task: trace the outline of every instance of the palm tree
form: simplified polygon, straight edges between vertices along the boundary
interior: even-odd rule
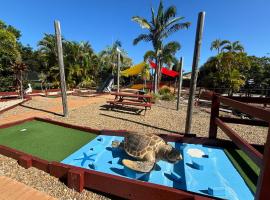
[[[152,42],[154,53],[155,60],[157,64],[157,69],[155,72],[155,86],[154,91],[156,94],[158,87],[158,82],[160,75],[160,70],[162,63],[160,59],[162,56],[162,51],[163,47],[162,43],[164,39],[168,37],[173,33],[177,31],[182,29],[186,29],[190,26],[190,22],[179,23],[179,21],[184,19],[184,17],[176,17],[176,6],[171,6],[165,10],[164,9],[162,1],[160,1],[158,11],[156,17],[153,7],[151,10],[152,17],[150,21],[147,21],[144,17],[136,16],[132,17],[132,20],[136,22],[143,28],[147,29],[148,33],[141,34],[133,40],[133,44],[136,45],[142,41],[148,42]]]
[[[230,43],[230,41],[226,40],[217,39],[215,40],[211,43],[211,45],[210,50],[213,51],[211,50],[215,50],[214,49],[218,51],[218,55],[220,52],[220,50],[222,47],[223,46]]]
[[[228,45],[223,46],[221,50],[222,51],[224,52],[226,50],[229,52],[244,52],[244,48],[243,45],[238,41],[234,41],[236,42],[230,42],[226,44]]]
[[[79,86],[82,82],[86,83],[87,82],[93,82],[92,80],[94,79],[96,74],[95,71],[97,70],[98,64],[97,59],[96,61],[97,56],[94,53],[89,42],[80,42],[80,43],[72,41],[66,41],[64,44],[64,48],[65,52],[64,59],[66,64],[67,80],[68,84],[73,87],[75,87]]]
[[[178,42],[174,41],[172,41],[165,45],[162,50],[163,53],[160,55],[160,59],[161,63],[168,64],[166,65],[170,68],[171,63],[177,62],[177,59],[175,57],[176,52],[179,50],[180,50],[181,46]],[[155,59],[155,52],[151,50],[148,50],[144,55],[144,61],[148,60],[146,59],[151,59],[151,60]]]
[[[59,76],[58,64],[57,59],[57,51],[55,37],[53,34],[46,34],[45,32],[45,35],[42,40],[38,42],[39,49],[38,50],[39,55],[40,63],[42,67],[42,71],[45,72],[46,72],[48,82],[54,82],[56,83]]]
[[[117,40],[111,45],[113,46],[109,46],[105,49],[99,53],[99,56],[101,64],[102,65],[106,67],[104,68],[111,69],[111,73],[113,73],[117,65],[118,57],[118,53],[117,49],[120,49],[121,53],[120,57],[121,61],[121,68],[124,68],[132,66],[132,60],[129,58],[128,57],[127,53],[122,47],[121,41]]]

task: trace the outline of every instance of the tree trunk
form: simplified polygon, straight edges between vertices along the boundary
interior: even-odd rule
[[[20,71],[20,87],[21,95],[21,99],[25,98],[24,97],[23,90],[23,78],[22,71]]]
[[[161,70],[162,66],[162,64],[159,60],[159,62],[158,69],[159,67],[158,72],[158,81],[157,85],[158,85],[157,89],[159,90],[160,85],[162,76]]]
[[[157,82],[158,78],[158,58],[155,58],[156,68],[155,67],[154,80],[154,93],[156,94],[158,89],[156,88],[158,88],[157,85],[158,80]]]

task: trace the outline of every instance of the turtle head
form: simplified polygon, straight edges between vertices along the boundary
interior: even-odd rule
[[[174,148],[170,145],[167,146],[169,146],[167,152],[166,150],[165,156],[168,162],[173,163],[175,163],[181,160],[182,160],[182,156],[180,152],[176,149]]]

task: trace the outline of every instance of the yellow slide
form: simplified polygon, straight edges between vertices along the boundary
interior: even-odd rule
[[[140,63],[131,67],[130,68],[120,72],[121,75],[124,76],[129,77],[127,76],[132,76],[137,75],[143,71],[146,65],[146,64],[147,63],[143,62],[141,63]]]

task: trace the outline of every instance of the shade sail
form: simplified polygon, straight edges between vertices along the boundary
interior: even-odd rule
[[[140,63],[129,68],[125,70],[120,72],[121,75],[124,76],[129,77],[127,76],[132,76],[137,75],[143,71],[146,65],[146,64],[147,63],[143,62],[141,63]]]
[[[168,68],[162,67],[161,69],[161,73],[168,76],[172,77],[176,77],[179,76],[179,73],[175,71],[167,69]],[[156,64],[150,60],[149,59],[150,66],[155,69],[156,69]]]

